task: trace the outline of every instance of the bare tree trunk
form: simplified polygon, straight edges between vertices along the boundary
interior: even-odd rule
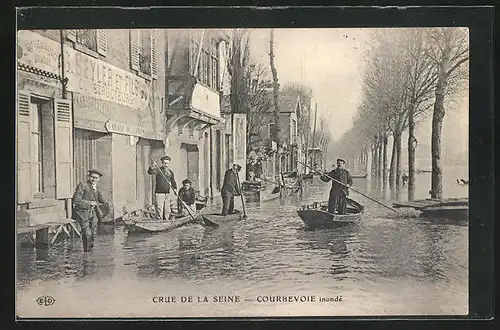
[[[445,116],[444,101],[444,96],[445,82],[444,75],[440,73],[435,94],[436,94],[432,122],[432,129],[431,150],[432,154],[431,195],[432,198],[442,198],[442,176],[441,153],[441,136],[444,114]]]
[[[386,185],[387,181],[387,143],[388,143],[386,134],[384,134],[383,139],[383,172],[382,177],[384,186]]]
[[[401,172],[401,150],[402,146],[401,135],[399,132],[395,137],[396,153],[396,176],[395,181],[396,185],[396,189],[399,190],[400,186]]]
[[[379,150],[378,146],[378,142],[375,142],[374,145],[374,177],[378,182],[378,176],[379,156],[378,152]]]
[[[389,179],[389,183],[392,189],[393,188],[394,188],[395,183],[396,165],[396,143],[394,138],[393,142],[391,156],[390,166]]]
[[[378,179],[382,184],[383,170],[383,143],[382,136],[383,135],[379,134],[379,141],[378,148],[379,148],[378,152],[379,156],[378,173]]]
[[[414,199],[414,195],[415,191],[414,187],[415,185],[415,154],[417,141],[414,135],[414,129],[415,127],[413,106],[411,106],[409,110],[409,125],[408,148],[408,198],[410,201]]]
[[[273,93],[274,111],[275,129],[274,136],[277,143],[280,138],[279,117],[279,113],[280,113],[278,100],[279,86],[277,72],[274,61],[274,29],[270,29],[270,50],[269,54],[270,60],[270,66],[272,74],[273,80]]]

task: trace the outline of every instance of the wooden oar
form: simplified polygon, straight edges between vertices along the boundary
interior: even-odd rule
[[[202,221],[198,221],[191,212],[190,208],[188,206],[178,195],[175,189],[171,186],[169,181],[165,174],[163,173],[155,161],[151,158],[151,160],[153,164],[157,169],[162,174],[171,190],[173,191],[175,196],[180,200],[183,206],[187,211],[193,220],[195,222],[199,224],[206,225],[214,227],[218,227],[219,225],[209,220],[204,217],[202,217]]]
[[[240,195],[242,203],[243,213],[243,218],[247,218],[246,211],[246,209],[243,194],[241,188],[242,188],[240,182],[239,175],[240,174],[236,173],[238,188]]]
[[[297,162],[302,164],[319,174],[324,176],[342,185],[343,186],[348,188],[363,196],[380,205],[394,212],[398,213],[398,211],[382,203],[377,201],[370,197],[339,181],[324,173],[318,171],[304,163],[301,163],[303,162],[297,160]]]

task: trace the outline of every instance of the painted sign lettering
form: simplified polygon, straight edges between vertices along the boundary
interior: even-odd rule
[[[127,71],[111,65],[101,60],[75,50],[68,45],[64,49],[64,59],[65,75],[68,79],[68,91],[76,92],[102,100],[120,104],[134,108],[143,109],[148,107],[150,91],[149,83],[145,79]],[[52,40],[31,31],[22,30],[18,32],[18,46],[22,49],[18,53],[18,62],[53,73],[60,74],[60,44]]]

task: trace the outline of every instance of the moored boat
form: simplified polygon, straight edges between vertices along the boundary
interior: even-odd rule
[[[354,178],[367,178],[368,173],[361,174],[355,173],[357,174],[352,174],[351,177]]]
[[[125,214],[122,219],[129,231],[129,233],[138,232],[156,232],[169,231],[188,224],[197,222],[202,223],[203,219],[201,216],[202,211],[206,206],[206,204],[197,204],[197,212],[192,212],[192,215],[180,215],[168,220],[159,219],[158,215],[152,207],[151,207]]]
[[[242,218],[242,214],[240,210],[235,210],[234,212],[229,214],[225,216],[220,214],[221,213],[203,214],[201,215],[204,219],[217,224],[223,222],[225,222],[239,220]]]
[[[320,228],[337,227],[355,224],[360,222],[364,213],[364,207],[360,204],[351,199],[347,199],[347,206],[346,213],[342,215],[335,213],[334,214],[327,212],[328,206],[328,202],[320,202],[322,203],[315,202],[311,204],[301,206],[297,211],[299,216],[308,228]]]

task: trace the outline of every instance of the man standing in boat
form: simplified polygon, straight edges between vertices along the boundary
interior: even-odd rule
[[[83,243],[83,248],[86,253],[94,247],[94,239],[99,217],[106,216],[97,208],[101,205],[109,206],[109,205],[96,185],[104,174],[96,170],[90,170],[88,173],[88,177],[86,182],[82,182],[77,185],[73,198],[73,214],[72,218],[78,222],[81,228],[82,239]]]
[[[333,214],[336,209],[339,214],[345,214],[347,206],[347,197],[349,193],[347,186],[352,186],[353,182],[350,173],[344,168],[345,162],[343,159],[337,158],[337,167],[327,174],[329,177],[325,175],[321,175],[321,180],[325,182],[329,182],[333,177],[332,183],[332,187],[330,191],[330,195],[328,205],[328,212]]]
[[[234,196],[238,196],[241,195],[238,176],[242,166],[234,163],[232,168],[226,171],[223,183],[221,190],[221,194],[223,205],[221,215],[225,216],[234,212]]]
[[[155,200],[156,206],[160,212],[160,217],[166,220],[169,220],[171,211],[170,206],[170,189],[177,189],[176,180],[175,182],[174,174],[168,166],[170,162],[171,158],[168,156],[162,156],[161,159],[162,164],[160,168],[154,168],[150,167],[147,172],[147,173],[151,175],[155,175],[156,179],[155,192]]]

